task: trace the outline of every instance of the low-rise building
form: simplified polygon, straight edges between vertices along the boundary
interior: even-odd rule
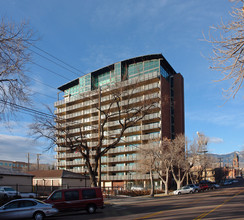
[[[22,192],[32,192],[33,186],[32,188],[33,175],[31,174],[21,173],[21,172],[10,169],[4,168],[5,167],[0,167],[0,186],[9,186],[13,188],[17,191]]]
[[[34,175],[33,182],[33,186],[57,187],[66,188],[88,187],[90,187],[90,180],[88,176],[64,170],[41,170],[37,171],[31,171],[27,173]]]

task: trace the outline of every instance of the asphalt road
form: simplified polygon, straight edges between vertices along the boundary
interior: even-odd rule
[[[129,198],[124,198],[105,200],[106,208],[102,210],[97,210],[96,214],[88,215],[85,211],[61,214],[60,216],[49,218],[52,219],[106,219],[111,220],[120,219],[131,219],[135,220],[146,219],[168,219],[166,220],[175,219],[229,219],[244,219],[244,186],[242,182],[231,186],[212,191],[190,194],[170,196],[163,196],[152,198],[147,197]]]

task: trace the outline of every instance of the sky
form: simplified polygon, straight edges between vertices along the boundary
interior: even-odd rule
[[[229,13],[234,4],[227,0],[109,0],[34,0],[0,0],[0,16],[18,23],[24,20],[28,22],[34,31],[37,40],[35,46],[63,61],[76,69],[66,66],[34,47],[33,59],[38,65],[32,64],[28,66],[28,75],[35,79],[30,85],[34,93],[32,108],[41,111],[46,111],[44,105],[49,105],[53,107],[54,103],[57,99],[58,87],[82,75],[116,62],[138,56],[156,53],[162,53],[174,69],[184,77],[185,119],[185,134],[191,140],[196,137],[197,131],[205,134],[209,139],[208,149],[209,153],[225,154],[230,152],[243,150],[244,144],[243,130],[244,126],[244,90],[240,90],[236,97],[226,101],[223,95],[223,89],[227,89],[231,82],[214,82],[222,77],[220,73],[209,68],[211,64],[208,58],[211,54],[212,45],[204,40],[204,35],[208,35],[211,26],[220,24],[221,18],[225,23],[231,19]],[[9,160],[27,161],[26,154],[30,153],[31,162],[36,162],[36,153],[41,153],[40,163],[53,161],[54,150],[46,151],[48,142],[34,140],[27,126],[32,122],[32,118],[25,114],[18,114],[17,118],[10,121],[11,126],[6,127],[4,123],[0,123],[0,159]],[[57,65],[50,60],[57,62],[66,68]],[[49,60],[44,58],[49,56]]]

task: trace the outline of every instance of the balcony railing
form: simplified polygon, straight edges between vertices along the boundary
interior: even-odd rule
[[[103,167],[102,170],[102,172],[114,172],[125,171],[129,171],[136,170],[136,166],[112,166],[114,167],[106,166],[108,167]]]
[[[120,87],[122,87],[130,85],[137,84],[138,82],[142,82],[155,78],[159,77],[160,75],[159,71],[156,71],[151,73],[143,75],[138,78],[137,77],[132,79],[127,80],[120,83]],[[55,107],[61,106],[62,105],[66,103],[69,103],[84,99],[84,98],[89,96],[96,95],[97,91],[98,90],[93,90],[95,91],[91,91],[85,92],[76,96],[70,97],[65,98],[64,100],[60,100],[56,102],[55,103]],[[112,85],[109,87],[108,88],[110,91],[114,89],[112,88],[116,88],[116,87]],[[93,103],[95,103],[94,101]]]
[[[104,163],[119,162],[127,162],[136,161],[137,159],[137,157],[135,156],[122,156],[118,157],[109,157],[103,158],[102,156],[101,162]]]

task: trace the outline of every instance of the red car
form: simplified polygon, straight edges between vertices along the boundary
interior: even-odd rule
[[[93,187],[95,188],[85,188],[69,189],[57,190],[52,193],[45,201],[47,203],[53,204],[55,208],[56,208],[60,211],[82,210],[83,209],[87,211],[89,213],[95,213],[97,208],[104,208],[104,202],[102,193],[101,188],[97,187]]]
[[[200,189],[201,191],[208,190],[210,189],[209,185],[205,183],[201,183],[200,185],[199,183]]]

